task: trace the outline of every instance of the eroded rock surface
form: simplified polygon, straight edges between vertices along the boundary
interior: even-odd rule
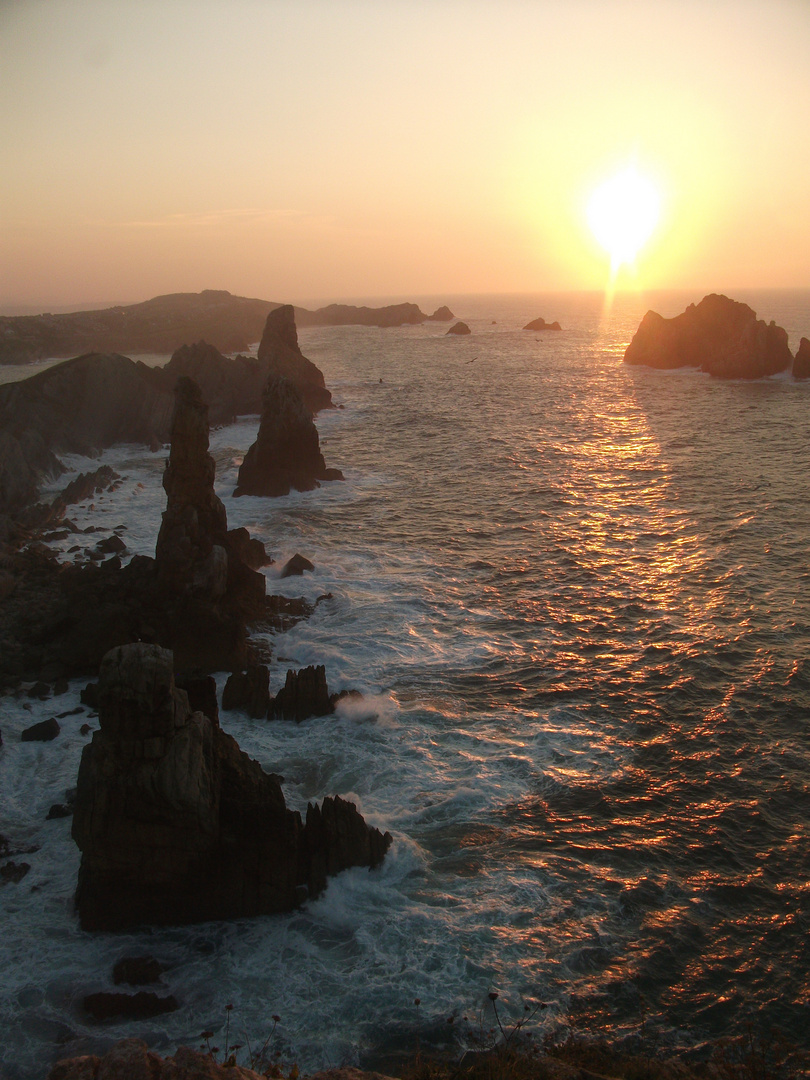
[[[83,852],[75,901],[83,928],[116,930],[140,924],[177,924],[288,911],[325,888],[327,876],[353,865],[376,866],[382,859],[392,838],[368,827],[353,805],[338,798],[325,798],[321,807],[309,806],[305,825],[298,813],[287,809],[279,782],[241,751],[233,738],[200,712],[192,713],[186,694],[174,685],[172,653],[154,645],[136,643],[114,649],[102,660],[98,691],[100,728],[82,754],[72,835]]]
[[[624,362],[660,368],[695,367],[718,377],[754,379],[772,375],[790,369],[793,359],[789,349],[786,331],[772,322],[768,324],[756,318],[756,313],[746,304],[734,301],[723,295],[710,294],[697,305],[692,304],[680,315],[667,320],[654,311],[648,311],[625,352]]]
[[[342,473],[335,469],[328,469],[320,449],[318,431],[295,385],[287,378],[271,376],[265,387],[261,420],[256,442],[251,445],[239,469],[237,485],[233,495],[280,496],[288,494],[290,490],[307,491],[318,487],[321,481],[343,479]]]
[[[268,313],[263,334],[258,350],[258,360],[267,365],[265,380],[271,376],[281,376],[291,381],[296,387],[306,407],[313,413],[332,406],[331,393],[326,389],[323,374],[318,367],[302,355],[299,345],[293,305],[283,305]]]

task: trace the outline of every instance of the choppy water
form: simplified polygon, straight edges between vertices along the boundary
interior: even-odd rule
[[[289,667],[324,662],[331,689],[360,688],[371,698],[364,708],[300,725],[268,724],[223,713],[223,725],[268,769],[282,774],[291,806],[335,792],[353,797],[368,820],[391,830],[396,841],[380,871],[341,874],[322,898],[290,916],[125,935],[82,935],[70,910],[79,858],[65,821],[42,820],[75,779],[85,716],[68,717],[53,744],[19,744],[19,729],[76,703],[78,690],[29,710],[25,698],[3,702],[0,833],[41,844],[22,883],[0,889],[0,1028],[8,1077],[40,1077],[48,1060],[104,1045],[133,1029],[88,1024],[79,1007],[85,993],[109,987],[117,958],[146,950],[169,964],[165,981],[183,1007],[137,1031],[164,1052],[224,1024],[228,1003],[237,1029],[260,1043],[279,1014],[278,1046],[304,1069],[343,1062],[380,1063],[384,1049],[452,1038],[497,989],[506,1015],[520,1016],[524,1002],[546,1001],[545,1027],[565,1020],[681,1047],[771,1023],[806,1047],[810,980],[810,613],[807,580],[810,386],[783,377],[752,383],[715,381],[694,371],[664,373],[622,365],[623,350],[648,305],[673,315],[700,295],[624,300],[605,318],[595,297],[486,297],[449,300],[474,333],[447,339],[443,324],[388,330],[352,327],[305,330],[300,341],[343,407],[318,418],[323,452],[348,480],[279,500],[231,499],[238,462],[255,435],[255,418],[213,433],[219,487],[233,525],[246,524],[282,559],[298,550],[317,565],[314,576],[269,584],[288,595],[333,593],[310,620],[275,638],[274,686]],[[121,448],[105,456],[127,479],[121,489],[75,515],[80,522],[127,524],[130,550],[152,553],[162,504],[162,456]],[[789,330],[793,351],[810,331],[810,293],[741,298]],[[536,315],[561,320],[563,333],[539,335],[519,328]]]

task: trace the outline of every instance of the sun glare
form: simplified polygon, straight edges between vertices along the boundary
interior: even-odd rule
[[[652,183],[631,165],[605,181],[593,192],[587,206],[587,220],[597,240],[609,254],[614,273],[622,264],[632,264],[638,252],[650,237],[658,221],[660,209],[659,195]]]

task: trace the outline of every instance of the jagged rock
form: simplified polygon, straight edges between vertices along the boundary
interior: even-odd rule
[[[229,530],[228,535],[230,550],[236,553],[245,564],[255,570],[259,569],[265,566],[272,565],[273,561],[268,555],[264,544],[256,538],[252,538],[245,527]]]
[[[140,991],[134,994],[119,992],[99,992],[86,996],[83,1001],[84,1010],[97,1021],[103,1021],[115,1018],[132,1019],[145,1019],[175,1011],[180,1007],[174,995],[161,997],[153,992]]]
[[[331,394],[326,388],[322,372],[301,353],[298,342],[293,305],[283,305],[268,314],[258,353],[259,361],[267,364],[267,378],[277,376],[289,379],[296,387],[306,407],[313,413],[332,406]]]
[[[452,321],[455,317],[451,310],[445,304],[436,309],[432,315],[427,316],[426,321],[441,321],[445,322]]]
[[[177,689],[185,691],[189,700],[189,705],[192,712],[201,712],[215,724],[219,724],[219,715],[216,680],[211,675],[199,675],[175,674],[175,684]]]
[[[800,343],[793,365],[793,377],[799,379],[805,379],[810,377],[810,340],[802,336]]]
[[[465,323],[460,321],[451,326],[446,333],[446,335],[467,335],[471,333],[469,326]]]
[[[269,716],[300,722],[306,718],[330,715],[335,709],[330,697],[323,665],[305,667],[297,672],[291,669],[287,671],[285,685],[270,703]]]
[[[523,329],[531,331],[543,331],[547,330],[554,331],[560,331],[561,327],[558,321],[547,323],[545,319],[539,316],[538,318],[529,322]]]
[[[280,574],[280,578],[286,578],[292,576],[301,576],[305,572],[314,572],[314,563],[297,553],[289,559],[282,569]]]
[[[56,738],[60,734],[61,728],[54,716],[32,726],[21,732],[20,740],[25,742],[36,741],[50,741]]]
[[[321,480],[342,479],[342,474],[334,470],[327,470],[320,450],[318,433],[312,418],[294,384],[286,378],[270,376],[264,391],[261,421],[256,442],[251,445],[239,469],[237,485],[233,495],[281,496],[288,494],[291,489],[306,491],[318,487]]]
[[[165,968],[152,956],[141,956],[139,957],[125,957],[117,961],[113,969],[113,981],[115,985],[127,984],[137,986],[154,984],[158,982]]]
[[[223,690],[222,701],[222,708],[226,710],[238,709],[244,711],[252,718],[259,719],[267,716],[270,704],[269,683],[269,671],[266,665],[250,665],[245,672],[235,672],[230,675]]]
[[[65,507],[69,505],[86,501],[93,498],[95,494],[103,491],[116,481],[122,479],[111,467],[106,465],[91,473],[81,473],[57,496],[52,505]]]
[[[695,367],[718,377],[754,379],[772,375],[789,369],[792,363],[786,331],[772,322],[767,326],[748,305],[734,301],[723,295],[710,294],[697,305],[692,304],[680,315],[667,319],[652,311],[648,311],[625,352],[624,362],[660,368]]]
[[[391,840],[364,825],[352,804],[330,799],[305,827],[299,814],[287,809],[279,783],[239,749],[234,739],[201,713],[191,713],[186,694],[173,685],[171,652],[140,643],[113,649],[102,662],[99,680],[99,730],[82,754],[72,832],[83,854],[75,903],[84,929],[119,929],[144,923],[175,924],[286,911],[325,887],[325,875],[352,865],[377,865]]]

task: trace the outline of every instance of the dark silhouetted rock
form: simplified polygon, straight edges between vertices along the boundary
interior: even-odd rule
[[[533,331],[543,331],[547,330],[554,331],[560,331],[561,329],[559,322],[555,321],[551,323],[547,323],[545,319],[539,316],[538,318],[528,323],[523,329]]]
[[[452,321],[455,317],[451,310],[445,304],[436,309],[432,315],[427,316],[427,321],[440,321],[445,322]]]
[[[284,377],[294,384],[307,408],[313,413],[332,406],[331,394],[326,388],[322,372],[302,354],[298,342],[294,311],[292,305],[283,305],[268,314],[258,353],[258,360],[268,366],[265,381],[272,376]]]
[[[99,992],[86,996],[83,1001],[84,1010],[97,1021],[104,1021],[116,1018],[131,1020],[146,1019],[174,1011],[180,1008],[176,999],[173,995],[161,997],[153,992],[140,991],[134,994],[119,992]]]
[[[61,729],[55,717],[51,717],[32,726],[24,730],[21,734],[20,739],[25,742],[38,741],[50,741],[56,738],[60,733]]]
[[[270,703],[268,716],[300,722],[308,718],[330,715],[335,709],[330,697],[323,665],[305,667],[297,671],[287,670],[285,685]]]
[[[201,712],[215,724],[219,724],[219,713],[216,681],[211,675],[192,675],[175,673],[175,684],[177,689],[185,691],[188,697],[191,712]]]
[[[469,326],[463,322],[458,322],[451,326],[446,333],[448,335],[467,335],[471,333]]]
[[[91,473],[81,473],[54,499],[54,505],[59,504],[65,506],[82,502],[92,499],[95,495],[107,489],[121,478],[110,466],[106,465]]]
[[[377,865],[390,843],[390,837],[367,827],[351,804],[338,799],[325,800],[319,814],[310,809],[305,827],[299,814],[287,809],[279,783],[239,749],[235,741],[201,713],[191,713],[186,694],[174,687],[171,653],[153,645],[133,644],[112,650],[103,660],[99,680],[99,730],[82,753],[72,833],[82,852],[76,903],[83,929],[120,929],[141,924],[178,924],[292,910],[307,895],[316,895],[326,884],[325,875],[352,865]]]
[[[312,562],[299,554],[295,554],[287,562],[282,569],[280,574],[280,578],[286,578],[292,576],[301,576],[305,572],[313,572],[315,568]]]
[[[26,863],[15,863],[11,861],[0,866],[0,885],[13,884],[17,884],[23,879],[30,870],[30,865]]]
[[[294,384],[286,378],[269,377],[264,393],[261,421],[256,441],[249,449],[239,469],[237,485],[233,495],[280,496],[288,494],[291,489],[306,491],[318,487],[321,480],[342,479],[341,474],[328,473],[320,448],[317,429]]]
[[[226,710],[243,710],[250,718],[266,718],[270,704],[269,683],[269,671],[266,665],[250,665],[245,672],[235,672],[230,675],[223,690],[222,701],[222,708]]]
[[[51,694],[51,686],[47,683],[41,680],[37,680],[27,691],[27,696],[31,698],[35,698],[39,700],[46,700]]]
[[[137,957],[125,957],[116,962],[113,971],[113,981],[115,985],[127,984],[134,986],[150,985],[158,982],[165,968],[152,956],[139,956]]]
[[[625,352],[624,362],[660,368],[695,367],[717,377],[755,379],[776,374],[789,369],[792,363],[786,331],[772,322],[767,326],[748,305],[734,301],[723,295],[710,294],[697,305],[692,304],[680,315],[667,319],[652,311],[648,311]]]
[[[810,377],[810,340],[802,336],[800,341],[800,345],[793,363],[793,377],[799,379],[805,379]]]
[[[122,552],[126,550],[126,544],[118,535],[114,534],[97,542],[96,547],[98,551],[104,554],[109,554]]]
[[[313,311],[301,308],[295,308],[295,318],[299,326],[314,326],[362,325],[389,328],[405,325],[419,325],[428,318],[415,303],[405,302],[376,308],[343,304],[331,304]]]
[[[245,564],[253,569],[257,570],[265,566],[272,565],[273,561],[267,553],[264,544],[256,538],[252,538],[246,528],[229,529],[228,536],[230,550],[236,553]]]

